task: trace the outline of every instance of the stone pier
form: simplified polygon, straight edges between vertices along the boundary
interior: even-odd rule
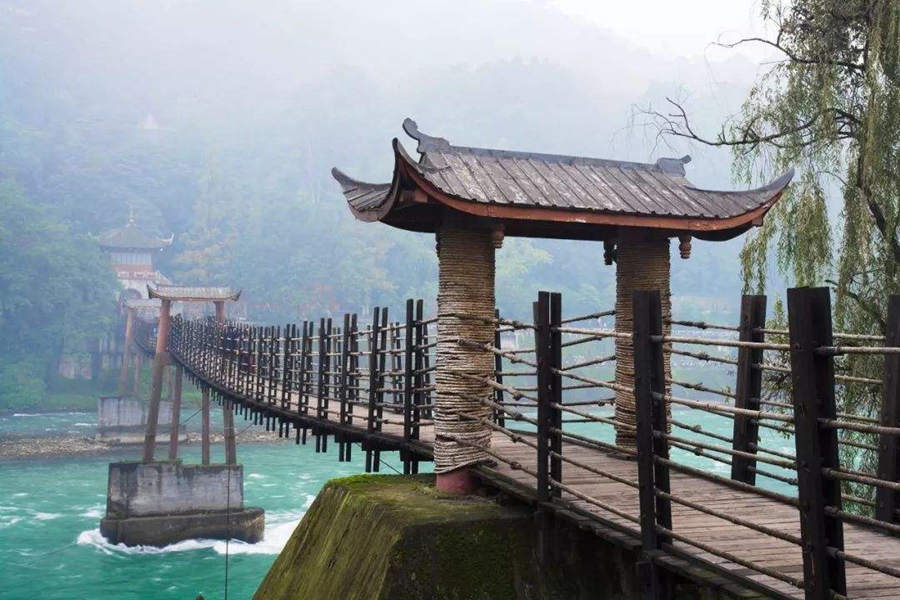
[[[262,508],[245,508],[243,497],[243,465],[184,465],[180,460],[148,463],[134,462],[110,463],[109,468],[107,508],[105,518],[101,520],[100,531],[110,542],[128,545],[163,546],[190,538],[237,539],[253,543],[263,539],[264,516]]]

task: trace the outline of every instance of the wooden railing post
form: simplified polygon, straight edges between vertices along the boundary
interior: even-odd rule
[[[805,591],[806,600],[827,600],[834,593],[846,595],[846,581],[843,561],[835,556],[834,551],[843,551],[843,531],[841,519],[829,514],[825,508],[842,509],[840,481],[825,476],[823,469],[839,469],[837,429],[822,427],[821,419],[836,419],[833,356],[820,353],[816,349],[833,344],[830,296],[828,288],[793,288],[788,290],[788,309],[797,470]]]
[[[551,492],[549,462],[549,438],[552,425],[550,414],[550,405],[552,401],[550,345],[550,292],[541,291],[538,295],[538,300],[533,303],[533,315],[535,348],[537,367],[537,470],[537,498],[540,502],[549,500]]]
[[[886,354],[885,358],[883,380],[883,394],[880,424],[887,427],[900,427],[900,354]],[[881,479],[895,482],[900,480],[900,436],[881,434],[879,441],[879,450],[877,476]],[[876,490],[876,504],[875,515],[877,519],[892,523],[900,523],[900,494],[895,490],[880,486]],[[885,347],[900,347],[900,296],[892,295],[889,299]]]
[[[414,385],[415,389],[413,401],[414,405],[411,433],[412,439],[420,439],[420,427],[419,423],[423,413],[422,407],[425,403],[426,396],[424,389],[429,380],[425,372],[426,366],[427,349],[423,347],[426,337],[423,310],[423,299],[417,299],[415,306],[415,335],[414,339],[415,351],[414,365],[415,369]],[[417,462],[413,468],[417,472]]]
[[[561,339],[562,335],[558,328],[561,327],[561,293],[551,293],[550,298],[548,354],[550,365],[550,403],[548,410],[551,429],[548,436],[550,454],[549,459],[549,466],[551,482],[551,497],[561,497],[561,489],[552,485],[552,481],[562,483],[563,479],[562,470],[562,410],[558,407],[562,406],[562,378],[560,374],[562,367],[562,350]]]
[[[350,349],[351,322],[349,313],[345,313],[343,319],[341,346],[341,357],[340,362],[341,366],[339,386],[339,400],[340,404],[339,413],[339,422],[343,424],[347,423],[347,411],[349,395],[348,387],[350,384],[350,364],[351,360]],[[345,441],[342,437],[339,441],[339,461],[348,461],[347,453],[351,442]]]
[[[503,357],[498,353],[494,353],[495,380],[499,384],[503,384]],[[494,332],[494,345],[497,349],[501,349],[502,343],[500,329],[500,315],[499,310],[495,310],[495,317],[497,321]],[[505,426],[505,412],[496,408],[493,412],[495,423],[501,426]],[[504,393],[502,389],[498,388],[494,392],[494,401],[502,407],[504,399]]]
[[[381,312],[379,307],[373,308],[373,316],[368,346],[369,354],[369,364],[367,422],[367,431],[371,432],[375,430],[375,405],[377,401],[377,395],[378,379],[377,375],[378,363],[378,344]],[[371,449],[365,447],[365,470],[367,473],[372,472],[373,468],[372,460],[373,454]]]
[[[668,537],[659,531],[660,527],[672,530],[671,503],[667,498],[659,496],[658,492],[670,493],[668,468],[655,459],[668,459],[668,445],[666,440],[668,415],[664,398],[665,390],[665,369],[662,343],[652,338],[663,335],[662,309],[659,291],[638,291],[633,294],[634,389],[636,408],[640,522],[643,559],[638,565],[639,581],[642,586],[642,597],[648,600],[661,600],[671,598],[672,591],[670,584],[652,558],[662,550],[662,545],[669,542]]]
[[[307,383],[308,377],[308,352],[310,332],[310,322],[304,320],[302,326],[302,332],[300,354],[299,387],[299,412],[303,415],[308,415],[308,387]],[[305,427],[303,441],[305,442]]]
[[[403,363],[403,440],[408,443],[412,438],[412,434],[414,371],[414,334],[413,329],[415,325],[414,314],[414,299],[407,299],[405,309],[405,329]],[[407,447],[402,452],[404,475],[412,472],[411,466],[412,460]]]
[[[759,410],[761,393],[763,349],[742,347],[738,351],[735,393],[735,407],[740,409]],[[766,313],[766,295],[742,295],[741,302],[739,333],[739,341],[763,342]],[[748,454],[756,454],[758,438],[758,422],[744,414],[735,414],[733,424],[733,449]],[[731,478],[754,486],[756,479],[756,460],[744,455],[734,454],[732,458]]]

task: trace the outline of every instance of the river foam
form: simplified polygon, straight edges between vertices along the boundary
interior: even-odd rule
[[[90,546],[108,555],[162,554],[211,549],[219,555],[232,554],[230,555],[246,554],[277,555],[283,549],[305,512],[283,512],[266,515],[266,523],[263,540],[253,545],[239,540],[229,540],[226,546],[225,540],[199,539],[186,540],[163,547],[145,546],[127,546],[123,544],[112,544],[101,535],[99,528],[83,531],[77,536],[76,544],[84,546]],[[306,508],[310,505],[314,496],[309,495],[305,504]]]

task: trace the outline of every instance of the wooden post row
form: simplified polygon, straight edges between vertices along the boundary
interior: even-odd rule
[[[805,591],[806,600],[827,600],[834,593],[846,595],[846,581],[843,561],[835,555],[835,551],[843,551],[843,531],[841,518],[828,513],[827,506],[841,511],[841,481],[825,476],[824,469],[839,469],[837,429],[822,427],[821,419],[836,419],[833,356],[817,352],[817,348],[833,344],[830,296],[829,288],[793,288],[788,290],[788,309],[798,488]]]

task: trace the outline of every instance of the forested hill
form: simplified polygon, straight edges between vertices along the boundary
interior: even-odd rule
[[[161,258],[161,270],[180,283],[226,283],[244,289],[255,319],[279,321],[367,308],[378,302],[396,306],[407,296],[435,297],[434,238],[353,221],[328,172],[334,164],[363,179],[384,180],[391,169],[390,143],[405,116],[413,116],[423,130],[463,144],[641,160],[692,153],[687,175],[698,185],[732,188],[728,155],[665,145],[631,118],[633,106],[659,101],[666,93],[688,98],[702,125],[714,127],[728,111],[736,111],[756,68],[740,59],[714,64],[652,55],[599,28],[575,20],[543,2],[438,1],[414,10],[396,3],[270,1],[264,6],[240,1],[180,2],[7,0],[0,5],[0,210],[0,331],[6,360],[24,348],[18,323],[26,321],[42,348],[63,328],[75,337],[103,324],[96,308],[114,283],[86,235],[123,224],[132,207],[141,226],[160,235],[175,234],[175,245]],[[601,245],[508,239],[498,257],[498,301],[505,312],[524,316],[538,287],[563,291],[568,312],[611,304],[614,269],[603,266]],[[691,261],[674,260],[676,307],[689,317],[734,310],[740,289],[736,242],[715,246],[696,241]],[[39,224],[23,239],[21,221]],[[28,259],[8,260],[14,247]],[[35,244],[45,233],[57,242]],[[50,276],[58,286],[36,285]]]

